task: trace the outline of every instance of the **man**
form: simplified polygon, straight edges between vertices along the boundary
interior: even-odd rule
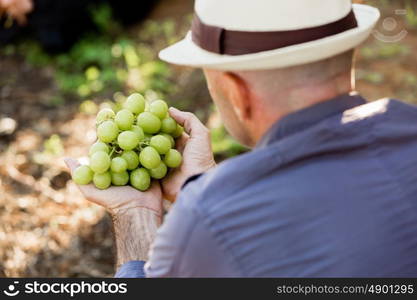
[[[254,150],[216,166],[211,153],[208,130],[190,113],[170,109],[170,113],[187,131],[180,145],[184,158],[181,168],[161,183],[162,191],[157,183],[147,193],[141,193],[125,187],[99,191],[90,186],[81,188],[87,198],[107,208],[114,218],[119,269],[116,277],[267,277],[366,277],[417,276],[417,108],[397,101],[386,99],[367,104],[354,90],[352,75],[353,49],[368,37],[379,16],[379,11],[368,6],[354,5],[348,0],[301,0],[287,1],[265,0],[197,0],[192,32],[181,42],[161,52],[160,58],[173,63],[203,67],[211,95],[229,132],[238,140]],[[156,233],[161,220],[161,200],[163,195],[177,200]],[[77,164],[71,160],[67,163],[73,168]]]

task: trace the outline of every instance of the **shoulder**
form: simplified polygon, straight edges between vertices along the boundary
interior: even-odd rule
[[[352,120],[361,120],[374,117],[379,115],[383,116],[394,115],[400,112],[405,113],[407,112],[413,115],[417,115],[417,106],[409,104],[399,100],[387,98],[384,98],[361,105],[348,110],[343,113],[343,117],[349,121],[349,117],[352,117]]]
[[[415,139],[417,134],[417,106],[410,104],[404,102],[396,99],[384,98],[351,109],[344,112],[341,117],[329,120],[333,125],[338,124],[332,129],[336,135],[340,138],[347,135],[351,135],[357,138],[362,136],[367,138],[367,143],[377,143],[381,142],[385,143],[387,139],[393,139],[406,136],[411,139]]]

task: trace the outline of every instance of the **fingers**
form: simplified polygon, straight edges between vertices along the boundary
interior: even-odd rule
[[[96,194],[101,191],[97,189],[91,184],[87,185],[77,185],[77,186],[84,196],[91,201],[96,203],[102,205],[102,203],[98,203],[98,201],[94,201],[91,196]],[[64,158],[64,161],[72,175],[75,170],[80,165],[79,161],[72,158]]]
[[[190,136],[190,138],[202,137],[206,137],[209,133],[208,129],[201,122],[195,115],[189,112],[183,112],[175,108],[171,107],[169,110],[170,115],[182,126],[183,126],[185,130]]]
[[[158,181],[153,181],[150,189],[145,192],[139,191],[129,186],[112,186],[105,190],[101,190],[97,188],[92,184],[84,185],[77,185],[77,186],[86,199],[94,203],[104,207],[111,213],[122,207],[130,207],[129,203],[138,203],[137,207],[142,207],[150,209],[160,214],[162,210],[162,198],[160,185]],[[77,167],[81,165],[79,161],[72,158],[64,158],[64,161],[72,173],[74,172]]]
[[[186,134],[184,134],[176,140],[176,149],[181,153],[183,153],[185,147],[189,139],[189,136]]]
[[[89,200],[96,203],[96,204],[103,205],[103,204],[98,202],[93,199],[92,195],[96,195],[100,191],[91,184],[87,185],[77,185],[77,186],[84,196]],[[80,164],[79,161],[72,158],[64,158],[64,161],[67,166],[72,174]]]
[[[64,162],[70,170],[72,174],[79,165],[80,167],[80,163],[76,160],[72,158],[64,158]]]

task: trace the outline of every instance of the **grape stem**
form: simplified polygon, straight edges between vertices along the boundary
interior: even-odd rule
[[[145,148],[150,145],[150,143],[146,141],[142,141],[142,143],[141,141],[138,147],[139,151],[141,151]]]
[[[113,146],[111,151],[109,155],[111,158],[112,156],[113,155],[115,151],[115,147]]]

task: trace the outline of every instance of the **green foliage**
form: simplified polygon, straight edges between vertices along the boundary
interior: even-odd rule
[[[406,18],[407,24],[411,27],[417,27],[417,14],[415,10],[413,8],[410,3],[407,6],[407,11]]]
[[[83,113],[87,114],[92,115],[96,114],[98,112],[98,108],[97,104],[90,100],[84,100],[80,105],[79,110]]]
[[[16,49],[15,45],[12,44],[8,44],[10,45],[6,45],[2,50],[2,53],[7,56],[14,55],[16,50]]]
[[[368,59],[388,59],[397,57],[401,57],[410,53],[410,50],[408,46],[401,44],[379,43],[377,43],[377,44],[371,47],[371,46],[361,48],[361,55]]]
[[[166,64],[156,58],[155,43],[161,43],[161,47],[166,44],[174,35],[175,29],[174,22],[170,20],[163,22],[146,22],[139,33],[140,41],[136,41],[132,36],[127,35],[112,17],[111,8],[107,5],[91,7],[92,18],[101,34],[88,34],[82,38],[66,53],[54,56],[46,54],[36,42],[26,41],[16,46],[7,46],[0,52],[5,55],[12,55],[19,54],[24,55],[28,63],[37,67],[48,67],[53,69],[56,81],[60,94],[77,96],[82,99],[98,97],[112,93],[116,90],[145,92],[151,90],[155,94],[163,96],[172,91],[173,85],[170,78],[171,74]],[[60,105],[66,97],[58,97],[51,99],[52,105]]]
[[[60,136],[56,134],[52,134],[46,141],[45,139],[43,146],[44,150],[41,152],[35,152],[33,156],[33,161],[38,164],[41,165],[46,165],[50,161],[52,157],[58,156],[63,154],[64,150],[62,142]]]
[[[117,31],[121,29],[118,23],[114,21],[112,12],[111,7],[107,4],[101,4],[99,5],[95,5],[90,8],[90,12],[92,19],[96,26],[100,31],[105,33],[110,31],[116,29]]]
[[[377,72],[366,71],[364,70],[358,69],[356,72],[356,78],[359,80],[364,80],[370,83],[375,84],[380,84],[384,82],[385,78],[384,74]]]
[[[379,48],[379,56],[383,58],[390,58],[392,57],[405,55],[409,53],[409,48],[406,46],[399,44],[385,44]]]
[[[56,95],[52,96],[49,100],[47,104],[50,106],[55,106],[55,107],[63,105],[65,103],[65,99],[61,96],[59,95]]]
[[[404,83],[408,86],[415,87],[417,87],[417,76],[412,73],[405,73],[403,76]]]
[[[62,154],[63,150],[63,146],[60,138],[58,135],[54,134],[48,139],[44,142],[44,151],[49,154],[54,155],[58,155]]]
[[[139,31],[133,35],[125,32],[117,22],[113,19],[110,7],[105,5],[91,7],[92,17],[99,33],[89,33],[82,37],[68,52],[53,56],[44,52],[38,43],[31,41],[25,41],[15,46],[13,45],[0,49],[0,53],[4,55],[20,55],[25,57],[27,63],[39,68],[46,67],[52,70],[58,89],[58,93],[50,98],[48,104],[52,106],[59,106],[64,104],[66,99],[80,99],[79,112],[91,115],[97,113],[99,108],[110,107],[116,112],[120,110],[127,94],[134,92],[142,93],[150,100],[161,98],[169,99],[169,95],[173,94],[176,90],[175,79],[168,65],[157,58],[158,50],[176,41],[180,38],[176,24],[173,20],[157,21],[148,20],[142,24]],[[212,135],[213,149],[218,158],[230,157],[247,150],[234,141],[222,126],[213,130]],[[55,155],[63,150],[59,137],[54,135],[45,142],[44,151],[35,155],[35,162],[45,163],[50,155]],[[190,104],[188,99],[179,100],[176,105],[181,103],[180,108],[187,109]],[[200,117],[205,118],[207,111],[200,112]],[[101,104],[97,104],[95,99],[100,99]],[[190,16],[185,17],[190,20]]]
[[[52,59],[52,58],[45,53],[42,49],[38,43],[31,41],[26,41],[21,44],[17,46],[17,52],[23,54],[23,52],[28,63],[33,65],[37,67],[42,67],[46,66],[51,63]]]
[[[248,150],[245,147],[238,143],[228,135],[224,127],[220,125],[219,127],[211,129],[211,136],[213,153],[218,156],[220,156],[224,158],[231,157],[235,156]]]

